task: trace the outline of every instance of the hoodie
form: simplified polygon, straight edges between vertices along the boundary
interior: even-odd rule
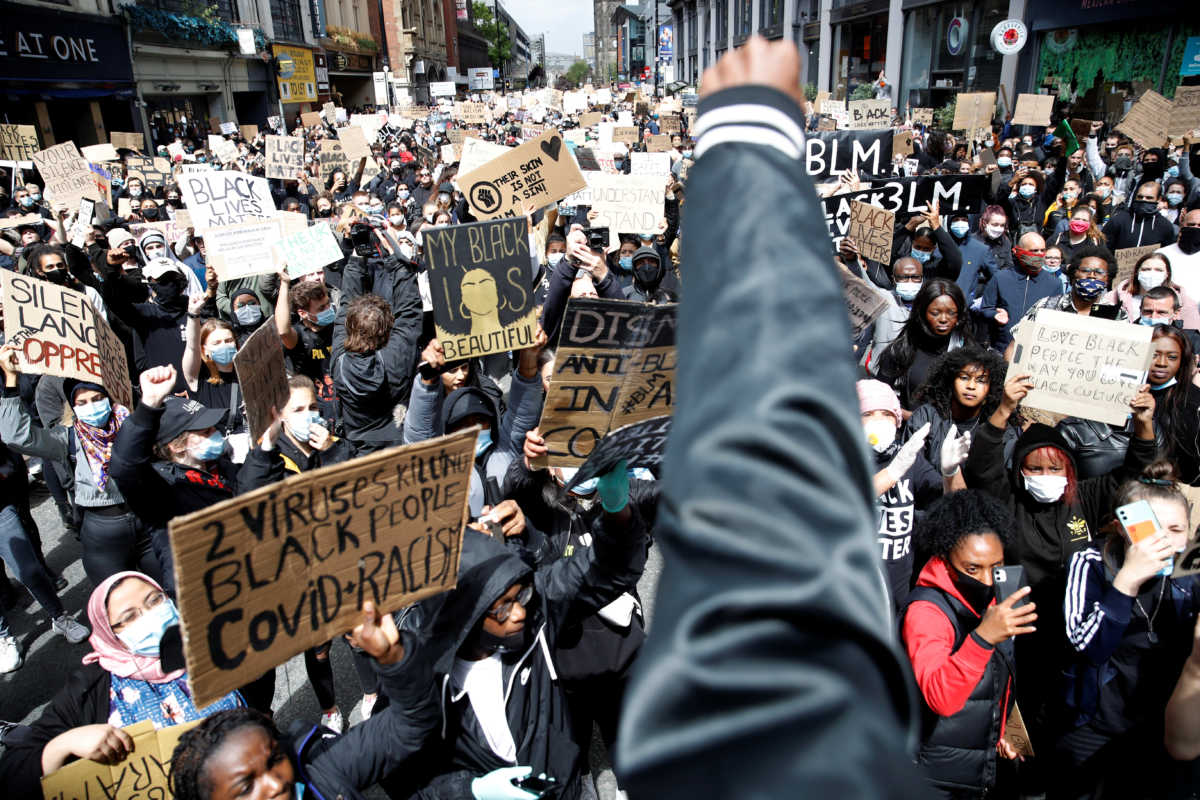
[[[1102,229],[1108,249],[1115,251],[1121,249],[1151,245],[1165,246],[1174,243],[1178,236],[1175,226],[1157,211],[1148,215],[1134,214],[1127,204],[1114,211]]]

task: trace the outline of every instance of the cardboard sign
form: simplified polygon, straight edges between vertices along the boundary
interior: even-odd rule
[[[596,227],[608,227],[612,233],[656,233],[664,217],[664,202],[665,190],[663,177],[655,175],[614,175],[601,172],[594,174],[588,184],[591,190],[591,210],[597,213],[598,217],[592,224]]]
[[[91,798],[112,798],[116,800],[150,799],[168,800],[172,797],[169,781],[170,766],[174,751],[182,735],[203,721],[197,720],[156,730],[154,724],[147,720],[122,728],[133,740],[133,750],[122,760],[110,766],[86,759],[79,759],[42,778],[41,783],[44,800],[87,800]]]
[[[886,129],[891,127],[891,101],[887,99],[853,100],[848,103],[848,128],[857,130],[868,129]]]
[[[1025,319],[1017,328],[1016,347],[1009,375],[1030,374],[1036,386],[1023,401],[1024,406],[1123,426],[1130,413],[1129,404],[1144,381],[1152,357],[1151,338],[1153,328],[1041,308],[1034,319]]]
[[[930,126],[934,124],[934,109],[925,107],[916,107],[911,109],[913,124]]]
[[[652,153],[668,153],[672,147],[670,134],[659,134],[650,136],[647,140],[647,152]]]
[[[257,125],[240,125],[238,130],[242,138],[247,142],[252,142],[259,134],[259,130]]]
[[[98,349],[99,344],[96,330],[97,314],[83,293],[43,280],[19,274],[9,270],[0,270],[0,286],[3,290],[4,329],[6,342],[19,346],[17,354],[20,371],[25,374],[47,374],[103,384],[103,372]]]
[[[1049,126],[1055,99],[1055,95],[1049,94],[1019,94],[1011,124],[1036,126],[1040,127]]]
[[[1126,134],[1135,142],[1145,148],[1163,147],[1166,142],[1172,111],[1172,103],[1153,90],[1146,90],[1115,128]]]
[[[320,162],[320,177],[327,179],[335,172],[339,170],[347,173],[347,181],[351,176],[351,164],[340,141],[327,139],[320,142],[319,156]]]
[[[92,162],[119,161],[119,156],[112,144],[106,143],[82,147],[80,153],[87,161]]]
[[[1013,708],[1007,719],[1005,730],[1004,740],[1009,743],[1020,757],[1035,757],[1028,731],[1016,701],[1014,701]]]
[[[473,214],[481,220],[522,215],[522,205],[527,202],[537,207],[545,207],[587,184],[557,130],[550,129],[537,138],[520,146],[468,173],[459,175],[457,183],[466,196]]]
[[[843,283],[843,297],[853,333],[856,338],[887,309],[887,301],[870,283],[856,276],[843,266],[840,270]]]
[[[108,324],[102,315],[96,315],[95,322],[98,352],[103,380],[102,384],[114,402],[133,411],[134,403],[131,378],[124,344]]]
[[[221,136],[208,135],[208,148],[220,162],[227,164],[232,164],[238,160],[238,148],[233,142]]]
[[[29,225],[42,225],[51,222],[38,213],[31,213],[10,217],[0,217],[0,229],[9,229]]]
[[[345,256],[330,226],[318,223],[286,236],[274,245],[275,262],[285,264],[289,275],[295,278],[311,273],[328,265],[341,260]]]
[[[1118,266],[1118,272],[1113,284],[1114,287],[1119,287],[1125,281],[1132,279],[1137,262],[1143,257],[1160,249],[1160,245],[1154,244],[1139,247],[1125,248],[1114,251]]]
[[[302,112],[300,116],[302,125],[307,128],[318,127],[322,125],[321,117],[319,112]]]
[[[36,128],[32,125],[0,124],[0,159],[18,162],[29,162],[33,160],[33,156],[40,148]]]
[[[267,178],[289,180],[294,180],[299,172],[305,168],[305,155],[304,140],[299,137],[295,137],[268,135],[266,139],[266,153],[265,170]]]
[[[267,178],[252,176],[242,172],[230,171],[216,171],[190,174],[181,177],[179,184],[182,196],[191,215],[194,229],[202,233],[213,227],[234,225],[255,220],[263,220],[274,216],[276,211]],[[210,250],[212,245],[206,241],[207,246]]]
[[[673,412],[674,396],[676,306],[643,304],[612,300],[572,299],[565,312],[550,385],[539,426],[550,452],[537,466],[580,466],[610,430]]]
[[[569,490],[583,482],[611,471],[623,459],[629,468],[639,467],[650,468],[659,466],[662,462],[672,420],[672,416],[659,416],[610,431],[592,451],[565,488]]]
[[[805,146],[804,161],[806,172],[814,178],[836,175],[846,170],[873,175],[885,173],[892,165],[893,131],[882,131],[820,131],[806,135],[804,141]]]
[[[448,144],[442,145],[439,152],[441,161],[446,164],[453,164],[458,160],[459,156],[457,146],[449,142]]]
[[[283,345],[273,318],[269,318],[243,342],[234,357],[234,365],[245,402],[245,408],[252,440],[258,442],[272,422],[272,408],[281,412],[287,405],[290,393],[283,353]]]
[[[1195,129],[1200,127],[1200,86],[1177,86],[1172,106],[1167,133],[1173,139],[1180,139]]]
[[[280,220],[271,219],[251,219],[250,221],[220,226],[211,226],[205,230],[206,263],[215,270],[219,280],[226,281],[251,275],[272,273],[277,270],[273,246],[283,238]]]
[[[291,657],[350,629],[358,622],[363,601],[374,600],[380,613],[388,613],[456,586],[478,427],[470,429],[410,446],[392,448],[339,464],[306,472],[171,521],[168,533],[174,557],[189,685],[196,705],[203,707]]]
[[[322,105],[321,113],[325,114],[323,118],[331,120],[334,119],[336,111],[336,104],[332,102],[327,102]]]
[[[371,149],[368,144],[366,135],[362,127],[352,127],[339,128],[337,132],[343,151],[349,161],[355,161],[371,156]]]
[[[131,132],[110,132],[110,142],[116,149],[128,149],[136,151],[140,151],[144,145],[144,138],[142,134]]]
[[[53,199],[54,207],[73,208],[78,207],[80,199],[86,197],[101,201],[105,199],[97,189],[87,160],[83,158],[73,142],[69,141],[62,144],[33,153],[33,161],[44,181],[45,193]]]
[[[664,179],[670,175],[671,163],[669,153],[665,152],[631,152],[630,157],[631,166],[630,175],[649,175],[660,176]]]
[[[424,231],[423,253],[427,268],[437,336],[449,361],[532,347],[537,328],[536,311],[530,286],[531,258],[525,220],[512,217]]]
[[[960,93],[957,97],[954,116],[951,129],[969,131],[989,125],[993,115],[996,99],[996,92],[979,92],[977,93]]]
[[[153,188],[163,186],[171,181],[171,171],[170,164],[165,158],[134,155],[125,156],[124,162],[126,166],[126,181],[131,177],[140,177],[148,188]]]
[[[896,213],[858,200],[852,200],[850,206],[850,219],[848,235],[853,238],[858,247],[860,254],[865,258],[886,264],[891,264],[892,237]]]
[[[682,122],[678,114],[669,114],[660,117],[659,123],[660,131],[668,135],[682,133]]]
[[[469,102],[456,104],[455,111],[455,117],[468,125],[486,125],[490,120],[490,114],[487,106],[483,103]]]
[[[638,128],[635,126],[614,126],[612,133],[612,141],[627,144],[636,144],[638,141]]]
[[[221,122],[218,127],[219,131],[224,135],[232,135],[238,131],[238,125],[234,122]]]

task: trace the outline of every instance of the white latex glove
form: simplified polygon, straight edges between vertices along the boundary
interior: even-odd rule
[[[901,447],[886,469],[893,481],[898,483],[912,467],[918,455],[923,448],[930,429],[930,423],[926,423],[912,435],[910,439]]]
[[[530,766],[516,766],[497,769],[483,776],[474,778],[472,782],[472,794],[476,800],[535,800],[538,795],[521,789],[513,785],[512,780],[527,778],[533,770]]]
[[[966,431],[959,437],[956,426],[953,424],[942,444],[940,451],[940,464],[941,472],[944,477],[952,477],[960,468],[965,461],[969,453],[971,442],[970,432]]]

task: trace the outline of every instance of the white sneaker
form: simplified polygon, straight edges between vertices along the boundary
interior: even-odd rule
[[[53,620],[52,625],[52,629],[56,632],[62,635],[71,643],[78,643],[83,641],[89,637],[90,631],[87,627],[81,624],[73,618],[66,614],[64,614]]]
[[[344,718],[340,710],[335,707],[333,711],[322,714],[320,725],[340,734],[344,731]]]
[[[378,693],[371,695],[364,695],[361,702],[361,713],[363,722],[370,719],[375,705],[378,699]]]
[[[15,671],[22,665],[23,657],[18,643],[15,637],[9,635],[7,636],[0,636],[0,673],[7,673]]]

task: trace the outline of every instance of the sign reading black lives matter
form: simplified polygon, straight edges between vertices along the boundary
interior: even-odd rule
[[[567,486],[568,490],[581,483],[611,471],[623,459],[629,468],[640,467],[649,468],[661,465],[671,424],[672,417],[668,415],[652,418],[611,430],[592,451]]]
[[[300,170],[304,170],[305,160],[304,140],[300,137],[281,136],[267,135],[265,148],[266,154],[265,174],[268,178],[288,180],[294,180]]]
[[[179,186],[197,233],[205,232],[211,227],[218,227],[270,218],[276,213],[268,179],[234,171],[214,171],[181,176]]]
[[[437,336],[449,361],[526,348],[533,344],[537,323],[530,283],[531,258],[525,218],[509,218],[486,221],[429,230],[424,233],[424,256],[427,267]]]
[[[569,302],[562,325],[552,376],[539,427],[548,447],[548,454],[537,466],[578,466],[584,462],[602,438],[612,429],[672,413],[674,400],[676,306],[644,304],[613,300],[574,299]]]
[[[389,613],[424,598],[452,589],[456,585],[478,427],[409,446],[392,448],[346,462],[303,473],[171,521],[168,533],[173,553],[189,686],[198,707],[203,707],[303,651],[351,629],[359,620],[363,601],[372,600],[381,613]]]

